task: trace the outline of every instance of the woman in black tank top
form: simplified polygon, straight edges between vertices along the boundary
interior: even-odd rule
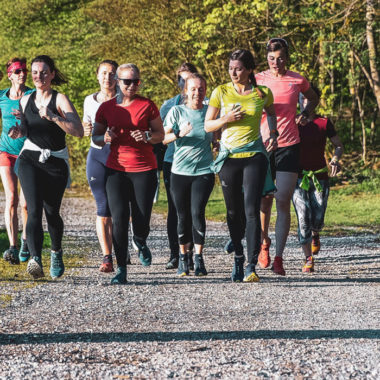
[[[16,138],[23,136],[27,136],[23,149],[19,157],[18,174],[28,207],[28,218],[26,227],[27,235],[27,243],[32,257],[27,265],[27,272],[36,279],[44,276],[41,257],[43,238],[42,213],[44,209],[52,244],[50,273],[52,278],[62,277],[64,270],[61,244],[63,232],[63,222],[59,212],[62,199],[69,178],[68,155],[65,139],[66,133],[79,137],[83,137],[83,128],[79,117],[68,97],[52,89],[51,84],[58,85],[67,82],[61,72],[56,68],[53,60],[45,55],[36,57],[32,62],[31,75],[37,91],[20,99],[21,117],[21,125],[17,125],[10,130],[9,137]]]

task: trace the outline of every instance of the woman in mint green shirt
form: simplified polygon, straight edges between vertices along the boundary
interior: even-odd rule
[[[207,108],[203,103],[206,93],[206,80],[199,74],[195,73],[188,76],[185,83],[184,92],[186,99],[184,104],[173,107],[166,116],[164,124],[166,135],[164,143],[174,142],[174,153],[171,178],[171,192],[178,216],[178,231],[180,250],[180,259],[177,273],[180,277],[189,275],[188,257],[192,240],[194,244],[195,253],[194,258],[194,275],[199,276],[207,275],[202,253],[205,241],[206,222],[205,217],[205,208],[214,185],[214,176],[211,166],[213,160],[211,147],[212,139],[212,134],[204,131],[204,121]]]

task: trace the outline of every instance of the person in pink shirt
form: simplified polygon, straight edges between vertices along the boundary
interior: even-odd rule
[[[298,175],[299,165],[300,140],[298,130],[298,124],[306,121],[319,102],[319,97],[310,87],[309,82],[301,75],[286,68],[289,58],[288,44],[283,38],[273,38],[267,44],[267,58],[269,69],[256,75],[257,84],[270,88],[274,96],[274,105],[277,118],[278,142],[278,149],[270,154],[272,175],[276,182],[277,191],[274,195],[276,200],[277,216],[275,229],[276,247],[276,254],[273,264],[272,269],[276,274],[285,275],[282,257],[290,227],[290,206]],[[273,200],[273,195],[268,195],[262,199],[261,208],[262,243],[258,261],[260,268],[268,268],[271,262],[269,251],[271,240],[268,235],[269,225]],[[308,101],[306,107],[300,115],[296,116],[298,99],[301,92]],[[269,138],[267,119],[264,113],[261,124],[261,133],[264,142]]]

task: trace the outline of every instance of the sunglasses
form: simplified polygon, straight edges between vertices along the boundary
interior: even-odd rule
[[[133,84],[137,86],[141,83],[140,79],[129,79],[117,78],[121,81],[122,81],[124,85],[129,86],[133,83]]]
[[[17,75],[21,73],[21,72],[26,73],[27,73],[28,70],[26,69],[16,69],[12,72]]]
[[[287,47],[288,47],[288,44],[286,40],[281,38],[273,38],[269,40],[267,44],[267,49],[268,47],[271,43],[280,42],[281,45]]]

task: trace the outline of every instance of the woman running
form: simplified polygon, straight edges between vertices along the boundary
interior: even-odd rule
[[[33,91],[25,85],[27,77],[26,59],[15,57],[7,62],[6,67],[9,81],[11,82],[11,87],[0,91],[0,110],[2,121],[2,130],[0,140],[0,172],[5,194],[5,224],[10,245],[10,247],[4,252],[3,257],[12,264],[19,264],[20,261],[24,262],[28,260],[30,256],[26,239],[26,234],[27,208],[22,188],[18,196],[18,179],[14,171],[14,165],[25,141],[25,137],[13,139],[8,136],[10,129],[14,126],[17,121],[16,117],[19,107],[19,101],[24,95]],[[21,212],[23,228],[20,251],[18,249],[18,216],[17,211],[19,200],[21,207]]]
[[[335,176],[341,169],[339,161],[343,153],[343,146],[338,136],[332,123],[329,119],[316,115],[313,110],[308,117],[308,121],[299,125],[300,143],[300,171],[298,176],[297,185],[293,195],[293,203],[297,215],[298,223],[298,236],[305,258],[305,262],[302,269],[304,273],[314,272],[314,255],[318,254],[320,247],[320,243],[319,234],[323,227],[329,192],[329,182],[328,171],[324,154],[327,137],[329,138],[335,148],[334,154],[329,164],[331,177]],[[307,105],[307,98],[301,104],[301,109]],[[319,90],[314,87],[312,87],[315,92],[319,95]]]
[[[87,158],[86,171],[87,179],[96,202],[97,209],[96,230],[103,255],[103,261],[99,269],[102,272],[113,272],[112,249],[112,221],[107,199],[106,188],[106,164],[110,151],[110,145],[107,144],[102,147],[94,144],[91,139],[91,144]],[[86,97],[84,101],[83,128],[85,136],[90,136],[95,122],[95,117],[100,104],[113,98],[116,94],[116,72],[118,65],[115,61],[109,60],[104,60],[99,65],[96,72],[98,81],[100,86],[100,91]]]
[[[111,143],[111,150],[106,164],[107,170],[106,190],[112,219],[112,226],[113,244],[118,266],[116,276],[111,280],[111,284],[123,284],[127,283],[126,270],[128,247],[128,230],[131,204],[134,226],[133,230],[135,243],[139,249],[139,258],[142,264],[146,266],[151,265],[152,256],[146,242],[150,229],[149,225],[157,181],[156,171],[157,165],[152,145],[161,142],[164,137],[164,131],[158,109],[152,101],[137,94],[140,83],[140,72],[137,66],[129,63],[119,66],[117,70],[118,92],[116,97],[101,104],[96,115],[96,120],[92,139],[98,146],[103,146],[107,143]]]
[[[319,98],[311,88],[307,80],[300,74],[287,70],[286,65],[289,59],[288,44],[283,38],[272,38],[267,45],[267,58],[269,69],[256,75],[257,84],[271,88],[274,98],[274,106],[277,119],[277,126],[279,134],[278,141],[278,149],[271,153],[271,165],[272,175],[276,182],[277,191],[274,196],[276,200],[277,216],[275,231],[276,243],[276,256],[273,263],[272,269],[276,274],[285,275],[282,257],[290,227],[290,205],[297,179],[299,168],[299,137],[297,124],[304,122],[317,105]],[[267,268],[270,264],[269,248],[271,244],[271,240],[268,235],[269,225],[273,200],[273,195],[268,195],[262,199],[261,205],[262,243],[258,261],[261,268]],[[301,92],[309,101],[304,111],[296,118],[298,98]],[[264,141],[268,138],[268,119],[264,113],[261,125],[261,131]]]
[[[206,80],[199,74],[195,73],[188,75],[185,81],[183,92],[185,104],[176,106],[171,109],[166,117],[164,126],[166,134],[165,143],[174,142],[175,149],[171,171],[171,184],[170,189],[178,216],[178,232],[180,252],[179,264],[177,272],[180,277],[189,275],[189,263],[188,256],[194,242],[195,253],[194,258],[194,276],[203,276],[208,275],[204,262],[202,253],[205,241],[206,224],[205,215],[205,209],[215,181],[214,174],[210,168],[213,160],[211,148],[212,133],[206,133],[204,129],[204,121],[208,106],[203,103],[206,93]]]
[[[11,138],[27,137],[18,160],[18,174],[28,207],[28,217],[26,226],[27,242],[32,258],[28,261],[27,272],[34,278],[39,278],[44,276],[41,258],[43,240],[42,213],[44,209],[51,241],[51,259],[50,274],[53,279],[63,276],[64,266],[62,255],[63,222],[59,212],[64,192],[69,180],[68,151],[65,140],[66,133],[79,137],[83,137],[83,128],[79,117],[73,105],[67,96],[52,89],[51,85],[59,85],[67,82],[62,74],[55,65],[53,59],[46,55],[40,55],[33,59],[31,66],[31,73],[36,91],[21,98],[21,126],[17,125],[10,131]]]
[[[166,269],[174,269],[178,268],[179,258],[179,245],[177,229],[178,222],[177,213],[173,200],[171,196],[170,187],[171,170],[173,161],[174,147],[174,143],[168,143],[163,162],[163,175],[168,204],[167,229],[170,251],[170,255],[169,260],[166,266]],[[192,73],[196,73],[197,69],[193,64],[185,62],[181,65],[177,71],[177,76],[178,86],[183,92],[185,81]],[[172,107],[183,104],[184,97],[182,92],[174,97],[164,102],[160,110],[160,115],[163,122],[165,122],[166,116]],[[190,269],[193,269],[192,255],[188,254],[189,263]]]
[[[268,151],[276,148],[277,141],[276,119],[274,111],[272,93],[267,87],[257,86],[253,71],[255,67],[253,56],[248,50],[241,49],[233,52],[230,57],[229,64],[229,74],[232,81],[215,89],[211,96],[205,122],[205,131],[210,132],[222,130],[219,155],[214,163],[215,169],[219,174],[227,210],[227,221],[231,239],[235,249],[234,265],[231,278],[235,282],[255,282],[260,281],[255,270],[260,249],[260,202],[263,193],[275,190],[268,169],[268,157],[260,135],[260,122],[263,110],[267,113],[269,125],[269,137],[266,142]],[[250,232],[246,235],[248,264],[244,270],[244,258],[242,242],[246,229]]]

